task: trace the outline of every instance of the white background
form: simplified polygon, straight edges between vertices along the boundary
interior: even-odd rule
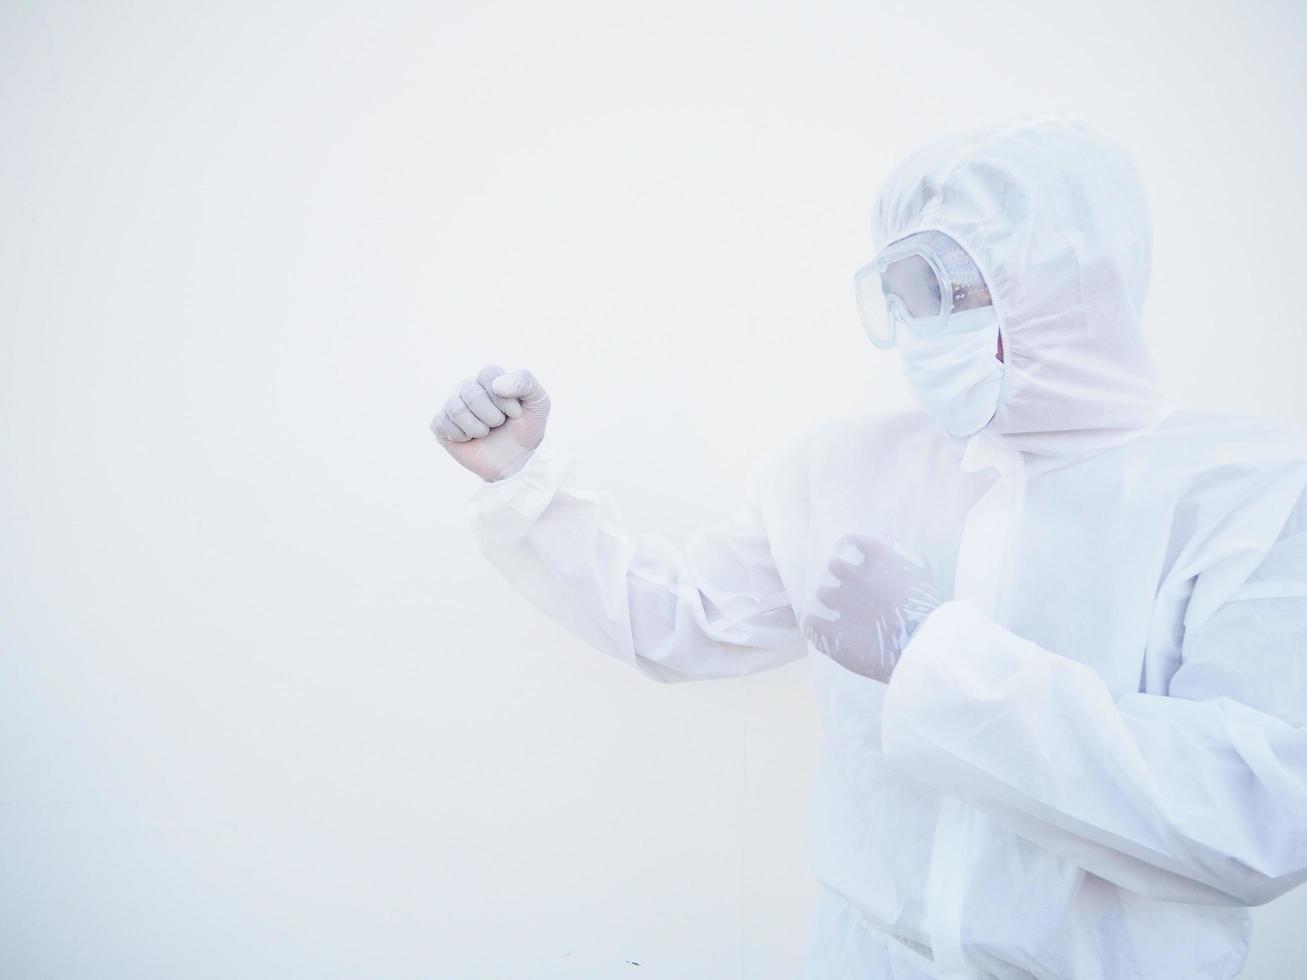
[[[749,467],[783,440],[832,416],[900,408],[910,401],[894,360],[864,342],[851,303],[850,272],[870,256],[869,217],[878,184],[905,152],[939,133],[1037,111],[1072,110],[1135,151],[1152,196],[1157,242],[1147,325],[1170,390],[1181,402],[1307,421],[1301,270],[1307,269],[1304,8],[1292,2],[1132,4],[658,2],[401,4],[7,3],[0,8],[0,969],[5,978],[569,977],[781,980],[795,977],[812,894],[803,839],[817,726],[803,665],[734,682],[660,686],[580,646],[508,591],[475,552],[463,509],[476,480],[443,456],[426,424],[456,383],[488,361],[534,369],[555,397],[550,440],[584,459],[595,485],[615,492],[632,525],[676,537],[732,511]],[[1306,889],[1259,911],[1249,978],[1302,977]]]

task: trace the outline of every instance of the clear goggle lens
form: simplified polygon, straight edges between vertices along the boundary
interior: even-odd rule
[[[947,293],[938,275],[928,260],[920,255],[910,255],[888,263],[878,260],[863,267],[854,278],[859,314],[868,337],[879,348],[893,347],[896,329],[907,319],[922,320],[937,318],[951,310],[952,302],[946,302]]]
[[[896,330],[910,321],[914,330],[946,331],[950,312],[991,304],[988,290],[974,263],[955,241],[942,233],[930,231],[912,235],[887,247],[877,258],[855,273],[855,288],[859,314],[867,335],[876,346],[885,349],[893,347]]]

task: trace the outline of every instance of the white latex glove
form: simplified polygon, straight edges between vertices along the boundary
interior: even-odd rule
[[[940,603],[928,564],[891,536],[880,534],[872,536],[846,534],[836,545],[827,570],[836,583],[820,587],[815,597],[825,609],[809,612],[800,626],[812,645],[851,671],[887,683],[901,654],[916,629]],[[840,553],[849,553],[858,561],[847,561]]]
[[[431,427],[441,445],[462,465],[487,481],[500,480],[518,471],[542,441],[550,408],[550,399],[538,381],[530,372],[521,369],[507,374],[502,367],[491,365],[482,369],[475,379],[465,380],[432,420]]]

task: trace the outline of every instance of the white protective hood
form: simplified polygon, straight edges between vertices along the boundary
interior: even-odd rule
[[[1077,120],[1040,116],[1008,126],[935,141],[910,156],[884,183],[876,208],[873,232],[877,250],[914,232],[930,229],[946,232],[969,252],[987,281],[999,317],[1006,368],[997,413],[985,430],[1032,457],[1043,457],[1041,468],[1091,456],[1151,429],[1168,413],[1139,324],[1150,272],[1151,233],[1144,187],[1128,156]]]

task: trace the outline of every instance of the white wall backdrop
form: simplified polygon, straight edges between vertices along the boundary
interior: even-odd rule
[[[554,395],[551,441],[576,453],[637,526],[674,537],[731,512],[749,466],[778,442],[835,415],[896,409],[910,400],[895,363],[864,342],[851,303],[850,272],[870,255],[869,216],[877,185],[900,156],[937,133],[1034,111],[1073,110],[1134,149],[1150,187],[1157,231],[1148,325],[1171,390],[1182,401],[1307,421],[1300,279],[1307,265],[1304,8],[1298,3],[872,3],[667,0],[657,3],[74,3],[7,0],[0,8],[0,976],[18,978],[639,978],[779,980],[796,976],[810,896],[804,823],[818,729],[802,664],[740,682],[658,686],[570,640],[504,587],[475,552],[463,509],[476,480],[443,456],[426,425],[453,385],[488,361],[533,368]],[[1302,977],[1306,889],[1260,911],[1249,978]]]

